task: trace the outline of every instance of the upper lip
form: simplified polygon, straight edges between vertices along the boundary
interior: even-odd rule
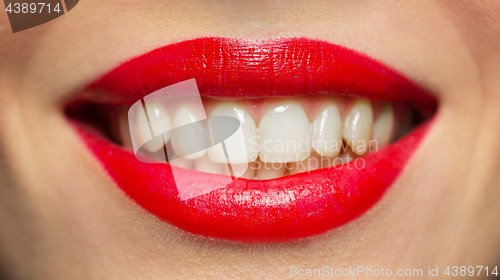
[[[111,102],[134,102],[146,95],[167,86],[195,77],[201,94],[208,97],[227,98],[248,98],[281,97],[314,94],[331,94],[385,101],[408,101],[430,110],[435,104],[435,99],[426,91],[392,69],[364,55],[341,46],[320,41],[303,38],[274,40],[252,43],[235,39],[217,38],[204,38],[177,43],[160,48],[126,62],[87,87],[88,91],[99,91]]]
[[[319,170],[307,175],[298,175],[267,181],[236,181],[228,187],[184,202],[179,200],[174,184],[169,183],[169,164],[147,164],[136,161],[132,154],[79,128],[77,130],[117,184],[132,198],[142,206],[166,221],[191,232],[219,238],[252,242],[289,240],[318,234],[350,221],[363,213],[376,203],[400,173],[426,131],[426,125],[401,140],[379,152],[367,155],[365,168],[348,170],[348,168]],[[257,42],[220,38],[201,38],[165,46],[126,62],[91,84],[80,98],[87,101],[130,104],[150,93],[169,85],[189,79],[195,78],[202,95],[220,98],[248,98],[279,97],[312,94],[335,94],[384,101],[408,101],[432,112],[437,101],[426,91],[392,69],[366,56],[337,45],[321,41],[299,38]],[[186,176],[192,176],[196,171],[186,171]]]

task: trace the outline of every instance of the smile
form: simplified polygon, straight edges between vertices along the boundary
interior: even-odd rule
[[[429,129],[436,111],[437,101],[424,89],[390,68],[362,54],[328,42],[299,38],[252,42],[221,38],[201,38],[165,46],[128,61],[92,83],[68,105],[67,111],[76,132],[116,184],[136,203],[162,220],[188,232],[208,237],[244,242],[282,242],[318,235],[356,219],[376,204],[401,173]],[[189,155],[183,153],[190,139],[181,134],[170,134],[163,143],[150,143],[145,147],[152,157],[166,145],[184,159],[165,163],[146,163],[137,160],[130,144],[130,137],[144,138],[148,127],[141,124],[131,135],[126,112],[134,102],[162,88],[195,78],[207,116],[232,116],[240,121],[246,141],[231,144],[233,149],[246,152],[230,168],[237,169],[239,164],[246,165],[241,177],[224,187],[187,200],[180,199],[172,173],[173,167],[196,188],[207,188],[231,174],[220,155],[209,150]],[[156,102],[151,108],[171,127],[201,120],[198,110],[188,105],[170,106]]]

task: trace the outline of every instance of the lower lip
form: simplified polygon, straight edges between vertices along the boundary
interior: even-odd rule
[[[117,184],[138,204],[163,220],[186,231],[204,236],[243,242],[283,242],[320,234],[354,220],[376,204],[402,171],[407,162],[430,126],[429,121],[395,143],[375,153],[364,156],[364,164],[345,164],[339,167],[324,169],[266,181],[236,180],[225,188],[185,201],[180,200],[169,164],[148,164],[137,161],[134,154],[87,130],[78,124],[74,124],[77,132]],[[186,178],[196,177],[198,182],[209,182],[219,175],[203,173],[191,170],[185,170]]]

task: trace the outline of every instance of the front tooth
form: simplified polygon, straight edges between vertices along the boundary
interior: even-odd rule
[[[195,170],[202,172],[218,174],[223,174],[224,170],[225,164],[217,163],[211,161],[207,155],[203,155],[203,156],[198,158],[194,160]]]
[[[288,163],[287,166],[288,172],[291,176],[292,175],[299,173],[311,171],[323,168],[322,163],[322,158],[319,154],[315,153],[311,153],[311,154],[308,158],[303,160],[304,161]]]
[[[394,113],[391,104],[384,104],[380,113],[376,120],[373,122],[372,140],[374,140],[373,144],[377,146],[375,148],[381,148],[385,146],[390,142],[393,131],[394,125]]]
[[[163,146],[163,142],[161,137],[154,137],[151,133],[147,119],[142,105],[138,105],[140,106],[135,106],[136,114],[136,120],[135,124],[130,124],[136,127],[135,131],[136,135],[134,137],[138,140],[134,141],[140,144],[145,143],[143,146],[146,150],[153,153],[159,151]]]
[[[205,146],[205,125],[198,121],[200,120],[192,110],[186,106],[181,105],[174,116],[173,126],[177,128],[190,123],[196,123],[188,127],[183,127],[182,129],[174,129],[171,138],[172,150],[179,156],[184,157],[187,159],[194,159],[202,157],[206,153]],[[198,152],[192,153],[193,150]]]
[[[170,131],[172,127],[169,115],[168,115],[167,111],[161,103],[155,102],[150,103],[146,103],[146,108],[151,125],[154,135],[157,136],[162,134],[166,143],[170,140]]]
[[[308,119],[303,109],[299,105],[292,103],[275,106],[271,108],[265,113],[260,121],[258,126],[259,134],[260,150],[259,157],[262,162],[283,162],[281,163],[289,162],[300,161],[306,158],[310,155],[311,151],[310,131]]]
[[[224,141],[225,146],[229,157],[229,162],[232,164],[240,164],[255,161],[258,155],[259,150],[259,146],[256,140],[257,134],[256,124],[247,111],[235,104],[231,103],[223,103],[213,109],[210,116],[228,116],[236,118],[240,121],[240,127],[241,131],[238,131],[230,137]],[[221,145],[217,145],[208,149],[208,155],[213,162],[226,163],[227,161]]]
[[[351,147],[356,154],[361,156],[367,152],[372,128],[373,118],[373,110],[370,102],[363,100],[357,100],[350,111],[345,120],[343,131],[343,137]]]
[[[278,178],[284,176],[286,171],[286,165],[283,163],[264,163],[260,162],[260,166],[257,170],[256,173],[256,178],[260,180],[266,180]]]
[[[338,107],[334,103],[330,103],[324,109],[311,124],[312,136],[312,146],[317,153],[325,157],[332,157],[338,155],[341,148],[342,140],[342,130],[340,113]]]

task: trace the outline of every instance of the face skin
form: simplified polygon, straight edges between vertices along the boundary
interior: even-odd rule
[[[425,276],[429,267],[440,267],[440,277],[446,266],[496,266],[500,259],[500,125],[500,1],[437,1],[425,0],[403,1],[204,1],[200,0],[170,1],[107,1],[85,0],[64,16],[38,27],[14,34],[10,30],[6,11],[0,11],[0,235],[0,275],[15,279],[282,279],[290,276],[290,266],[305,268],[364,266],[375,268],[422,268]],[[235,38],[250,40],[283,37],[305,37],[324,40],[364,53],[396,69],[432,92],[439,99],[439,110],[431,129],[403,173],[380,202],[362,217],[342,227],[317,237],[284,244],[243,244],[209,240],[186,233],[161,221],[138,206],[115,185],[75,134],[63,112],[64,102],[98,77],[128,59],[173,42],[208,36]]]

